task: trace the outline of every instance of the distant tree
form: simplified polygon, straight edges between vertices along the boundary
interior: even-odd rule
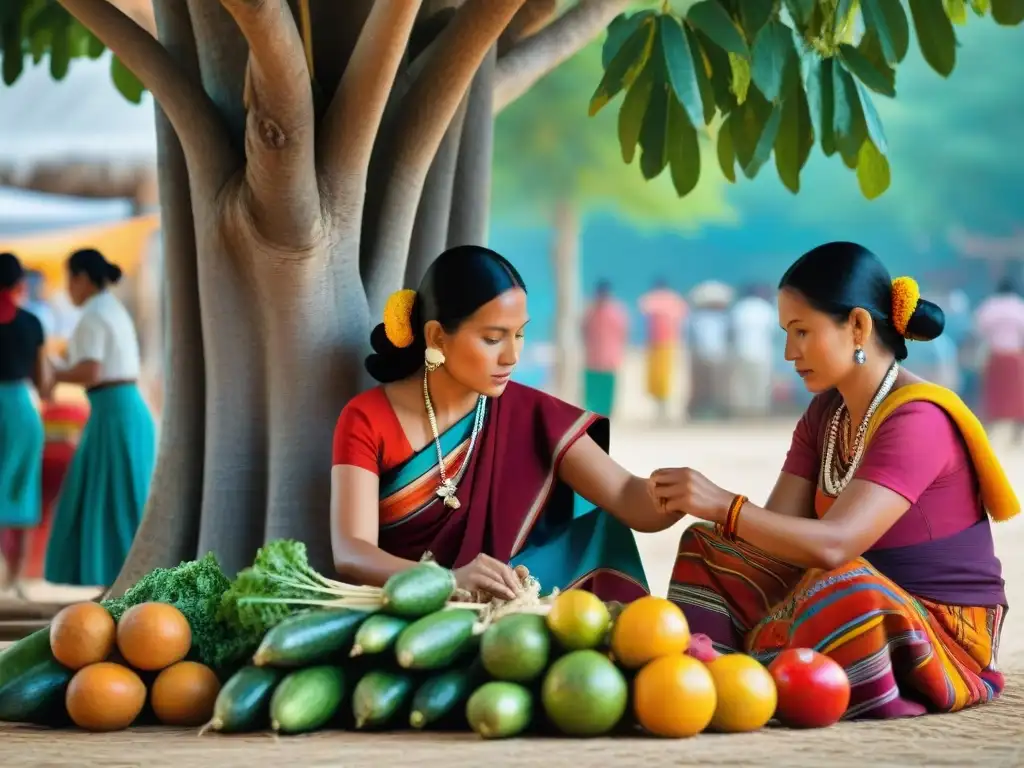
[[[725,199],[726,184],[718,172],[705,174],[696,190],[683,201],[674,194],[667,176],[650,183],[624,164],[615,134],[615,119],[609,110],[589,119],[587,115],[587,95],[580,87],[600,65],[601,45],[593,44],[538,82],[527,94],[501,113],[496,121],[492,212],[495,219],[546,224],[551,227],[551,264],[556,283],[554,392],[567,400],[577,400],[582,367],[579,333],[582,317],[582,296],[580,286],[581,233],[586,215],[600,213],[614,215],[638,227],[665,230],[694,231],[702,224],[734,221],[734,213]]]

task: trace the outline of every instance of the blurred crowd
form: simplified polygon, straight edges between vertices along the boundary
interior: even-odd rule
[[[683,394],[682,412],[687,420],[751,419],[802,412],[811,398],[784,353],[785,335],[779,330],[774,288],[760,283],[737,288],[719,281],[703,282],[684,295],[660,279],[639,299],[636,311],[643,320],[647,393],[657,404],[659,422],[673,411],[671,398]],[[985,298],[973,304],[964,291],[932,292],[925,296],[944,308],[946,322],[944,334],[928,343],[910,343],[906,367],[919,376],[955,391],[988,425],[1004,422],[1012,423],[1018,440],[1024,439],[1024,298],[1015,280],[1005,278]],[[587,408],[610,416],[630,340],[630,308],[616,296],[611,282],[600,283],[585,312],[583,334],[586,351],[585,396]],[[683,387],[672,386],[678,378],[685,382]]]

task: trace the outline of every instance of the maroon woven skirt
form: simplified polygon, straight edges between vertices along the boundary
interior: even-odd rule
[[[983,375],[983,398],[982,409],[983,417],[987,422],[1006,421],[1024,422],[1024,353],[992,353],[989,357]]]

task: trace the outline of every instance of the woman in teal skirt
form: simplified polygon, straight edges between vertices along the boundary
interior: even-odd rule
[[[38,318],[18,306],[23,287],[24,271],[18,259],[11,253],[1,253],[0,258],[0,545],[5,565],[5,582],[2,587],[17,586],[23,554],[24,531],[39,524],[42,511],[42,477],[44,434],[42,420],[33,400],[30,386],[34,384],[42,396],[49,396],[50,372],[45,356],[43,328]]]
[[[57,381],[85,386],[90,404],[90,416],[60,492],[48,546],[44,578],[53,583],[107,587],[116,579],[141,522],[155,460],[155,422],[136,384],[141,366],[137,333],[128,311],[107,288],[121,280],[121,269],[95,250],[88,249],[75,252],[67,262],[69,296],[83,312],[69,342],[66,364],[56,372]]]

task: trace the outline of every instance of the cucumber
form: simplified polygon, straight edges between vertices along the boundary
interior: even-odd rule
[[[267,726],[270,720],[269,711],[270,701],[281,675],[277,669],[247,665],[234,674],[221,689],[215,702],[212,719],[208,725],[211,730],[228,733],[247,732],[261,730]]]
[[[485,679],[483,668],[477,661],[464,667],[443,672],[427,680],[419,686],[412,699],[412,709],[409,721],[413,728],[420,729],[448,722],[465,714],[465,704],[476,687]]]
[[[0,721],[53,725],[61,724],[67,720],[64,704],[65,691],[74,673],[51,658],[42,661],[26,669],[17,677],[8,680],[0,690]]]
[[[271,666],[291,668],[323,662],[335,655],[348,650],[359,627],[370,614],[364,611],[345,609],[331,609],[299,614],[286,618],[267,632],[253,657],[253,663],[258,666]]]
[[[408,626],[409,622],[403,618],[386,614],[377,614],[368,618],[359,628],[355,636],[355,641],[350,655],[354,657],[363,654],[371,655],[380,654],[388,651],[392,648],[400,633]]]
[[[407,674],[382,670],[373,670],[364,675],[354,689],[352,707],[356,729],[381,728],[394,721],[399,713],[408,702],[413,692],[414,684],[413,678]]]
[[[453,572],[432,562],[418,564],[408,569],[394,574],[388,579],[383,588],[383,605],[385,613],[406,618],[416,619],[442,609],[455,591],[455,578]]]
[[[484,738],[506,738],[519,735],[528,728],[533,716],[533,697],[528,689],[516,683],[493,681],[484,684],[471,695],[466,706],[466,716],[473,731]]]
[[[49,636],[49,627],[45,627],[21,639],[0,653],[0,692],[11,681],[19,677],[29,669],[44,661],[53,660]]]
[[[271,727],[277,733],[300,733],[312,731],[328,723],[336,714],[344,695],[344,675],[340,668],[333,666],[314,666],[292,672],[283,679],[274,691],[270,704]]]
[[[407,669],[434,670],[448,666],[460,656],[466,647],[473,640],[477,614],[469,609],[453,609],[433,613],[414,622],[401,632],[395,646],[395,654],[399,665]]]

